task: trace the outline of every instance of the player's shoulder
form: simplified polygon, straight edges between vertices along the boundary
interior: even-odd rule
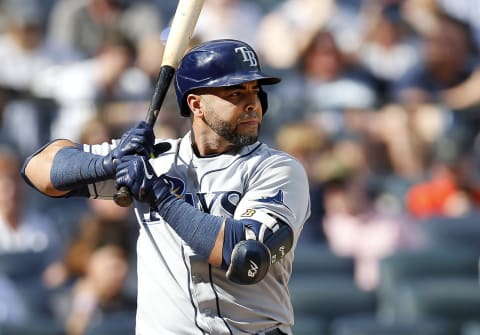
[[[289,194],[296,194],[296,199],[291,201],[297,203],[300,199],[306,203],[308,196],[309,183],[307,174],[305,169],[299,160],[287,153],[264,144],[261,144],[256,150],[252,151],[249,160],[245,163],[246,169],[246,176],[249,186],[253,189],[258,188],[263,189],[267,188],[276,189],[280,189]]]
[[[264,143],[259,143],[255,146],[248,146],[249,153],[251,157],[256,157],[260,159],[269,161],[270,162],[281,161],[286,163],[290,163],[294,165],[299,165],[303,167],[297,159],[291,155],[285,152],[271,147]]]
[[[255,146],[253,145],[248,147],[248,159],[256,161],[259,168],[272,168],[278,166],[285,167],[289,167],[291,170],[296,171],[303,175],[306,175],[305,169],[301,163],[296,158],[289,154],[285,152],[271,147],[264,143],[259,143]]]

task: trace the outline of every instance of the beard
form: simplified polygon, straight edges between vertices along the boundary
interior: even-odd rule
[[[215,133],[231,143],[236,146],[241,146],[250,145],[254,143],[258,140],[258,136],[260,129],[260,124],[258,127],[257,133],[254,135],[247,135],[239,134],[237,126],[230,124],[220,119],[212,112],[208,112],[205,116],[205,122]]]

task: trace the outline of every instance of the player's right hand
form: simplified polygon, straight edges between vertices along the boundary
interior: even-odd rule
[[[141,121],[134,127],[123,134],[116,148],[111,151],[103,160],[103,166],[106,172],[111,176],[115,176],[117,167],[120,161],[124,156],[131,155],[139,155],[149,157],[154,149],[155,136],[152,127],[144,121]]]
[[[125,156],[121,159],[117,168],[116,179],[117,188],[123,187],[127,187],[136,200],[155,206],[157,202],[162,200],[170,194],[170,185],[164,180],[163,176],[157,176],[154,171],[147,158],[143,156],[134,155],[136,156]]]

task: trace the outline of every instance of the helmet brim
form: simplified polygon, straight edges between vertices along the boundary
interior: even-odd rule
[[[204,87],[224,87],[242,84],[247,82],[256,81],[261,85],[273,85],[278,83],[282,80],[279,78],[266,75],[260,72],[256,72],[252,73],[231,74],[211,81]]]

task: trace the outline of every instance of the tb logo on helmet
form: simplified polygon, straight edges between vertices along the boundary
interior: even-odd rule
[[[243,58],[243,62],[248,62],[251,67],[257,67],[258,63],[254,52],[245,46],[241,46],[243,47],[238,47],[233,50],[237,53],[239,53],[240,52]]]

